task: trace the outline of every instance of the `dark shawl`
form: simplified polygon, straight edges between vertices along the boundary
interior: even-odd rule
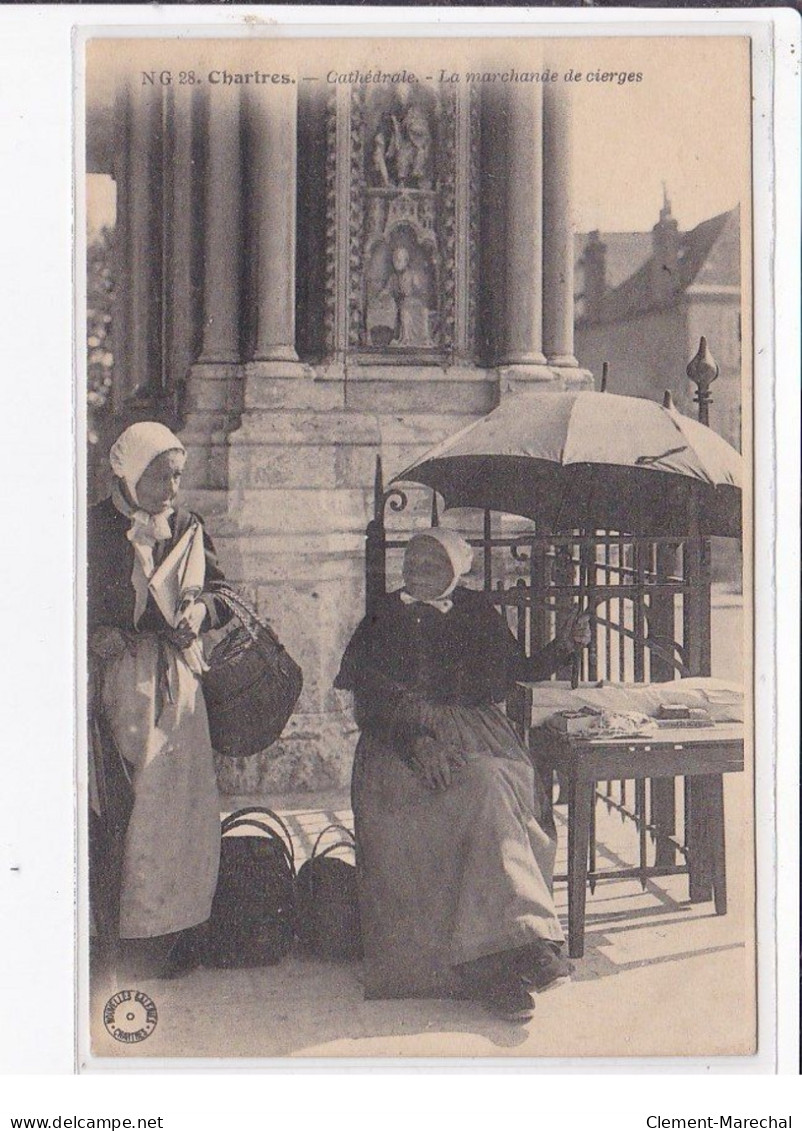
[[[334,687],[354,692],[356,718],[360,728],[387,740],[405,754],[414,738],[425,732],[418,719],[421,703],[449,704],[471,707],[485,706],[503,701],[512,685],[519,680],[534,681],[546,678],[571,657],[555,641],[529,659],[502,616],[482,594],[458,587],[453,594],[453,608],[445,614],[423,603],[404,604],[398,592],[386,595],[372,615],[362,620],[345,651]]]
[[[110,626],[133,632],[135,595],[131,580],[134,561],[134,548],[126,537],[132,521],[116,509],[110,497],[89,509],[87,565],[88,573],[88,626],[90,634],[98,626]],[[172,535],[170,539],[156,545],[154,549],[154,564],[158,566],[185,532],[193,519],[203,524],[201,518],[189,511],[178,508],[169,519]],[[224,579],[211,539],[203,529],[206,564],[206,589]],[[168,626],[151,596],[137,627],[138,631],[160,631]],[[209,622],[213,628],[224,624],[228,611],[205,592],[202,598],[209,611]]]

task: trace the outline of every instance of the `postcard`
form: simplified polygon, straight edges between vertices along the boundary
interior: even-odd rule
[[[80,123],[78,272],[86,279],[80,350],[79,691],[87,674],[78,755],[80,1068],[200,1060],[310,1058],[716,1058],[752,1056],[758,1045],[755,795],[752,43],[748,34],[554,34],[530,24],[525,35],[322,36],[264,29],[173,35],[120,27],[85,31],[76,44]],[[148,582],[193,528],[193,587],[176,618],[164,618]]]

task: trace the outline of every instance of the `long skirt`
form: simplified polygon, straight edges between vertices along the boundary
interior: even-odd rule
[[[102,704],[104,720],[117,749],[130,770],[133,790],[133,805],[125,836],[119,904],[119,936],[123,938],[152,938],[199,925],[209,917],[217,880],[220,844],[220,810],[206,710],[200,683],[175,650],[161,643],[155,634],[121,634],[121,652],[106,661],[102,678]],[[167,697],[159,686],[159,646],[166,648],[170,693]]]
[[[367,998],[446,997],[464,993],[457,966],[484,956],[526,946],[538,939],[564,941],[551,894],[556,842],[553,826],[547,830],[539,824],[543,793],[528,756],[502,710],[494,706],[475,708],[431,706],[424,722],[441,742],[458,747],[467,761],[445,791],[427,788],[395,751],[364,734],[358,745],[352,782],[365,965],[365,991]]]

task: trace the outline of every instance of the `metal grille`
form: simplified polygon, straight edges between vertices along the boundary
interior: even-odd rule
[[[485,594],[489,602],[505,614],[511,629],[530,656],[559,632],[560,622],[578,603],[591,614],[591,645],[583,654],[580,678],[587,681],[636,682],[664,681],[683,676],[710,674],[710,576],[708,543],[698,538],[643,538],[615,531],[596,531],[591,534],[541,534],[535,531],[507,533],[502,517],[485,510],[481,531],[465,534],[477,555],[470,582]],[[368,524],[366,554],[366,588],[368,612],[380,595],[395,586],[401,554],[414,529],[388,530],[385,519],[389,512],[410,527],[414,510],[406,493],[396,488],[384,491],[380,458],[377,462],[373,520]],[[437,497],[431,501],[431,522],[437,525]]]

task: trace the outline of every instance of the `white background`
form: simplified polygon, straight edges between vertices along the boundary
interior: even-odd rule
[[[9,1076],[0,1101],[2,1128],[8,1115],[163,1115],[169,1131],[245,1122],[299,1127],[451,1124],[538,1126],[646,1127],[646,1116],[794,1115],[802,1131],[798,1068],[798,905],[799,393],[799,18],[790,11],[683,13],[540,11],[540,24],[568,23],[561,33],[654,34],[671,19],[742,34],[746,18],[757,35],[774,21],[776,86],[771,94],[772,59],[756,52],[755,187],[757,295],[758,561],[758,695],[766,721],[758,801],[761,856],[763,986],[772,980],[773,875],[778,874],[777,1010],[762,1009],[763,1053],[758,1063],[721,1063],[644,1065],[574,1064],[587,1078],[556,1076],[549,1064],[454,1068],[375,1065],[333,1073],[334,1065],[265,1077],[133,1074],[68,1078],[74,1066],[73,536],[74,512],[72,162],[72,26],[149,25],[150,29],[214,23],[234,28],[257,13],[301,26],[355,20],[357,34],[415,33],[410,11],[380,10],[84,7],[5,8],[0,11],[0,356],[3,396],[0,417],[0,603],[3,740],[0,806],[0,1070],[10,1073],[61,1073],[60,1077]],[[526,13],[433,9],[436,33],[455,35],[453,22],[492,23],[498,33],[514,34]],[[776,779],[770,762],[772,721],[778,725]],[[772,432],[781,474],[773,475]],[[774,171],[770,163],[772,145],[782,158]],[[314,1071],[327,1073],[325,1081],[305,1078]],[[415,9],[414,24],[423,23],[426,11]],[[775,1067],[787,1076],[760,1076]],[[775,787],[778,837],[773,834]],[[776,684],[780,710],[771,709]]]

